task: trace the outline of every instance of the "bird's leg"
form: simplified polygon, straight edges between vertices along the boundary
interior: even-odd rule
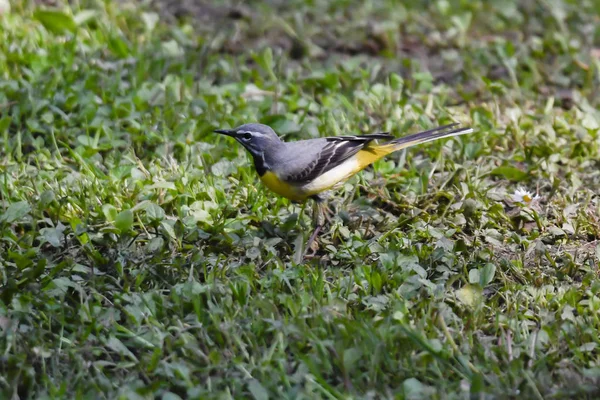
[[[335,210],[331,207],[330,208],[329,204],[324,201],[323,200],[320,204],[321,208],[321,212],[324,219],[327,223],[331,224],[332,222],[332,218],[335,214]]]
[[[323,226],[325,217],[324,209],[326,206],[324,201],[321,197],[314,196],[313,198],[315,201],[313,205],[313,225],[315,228],[308,241],[305,248],[305,253],[309,250],[316,239]]]
[[[317,226],[313,233],[311,235],[307,243],[305,251],[305,255],[307,254],[309,249],[311,249],[312,244],[315,240],[321,229],[321,225]],[[310,256],[313,256],[316,252],[317,251],[313,251],[313,254]]]

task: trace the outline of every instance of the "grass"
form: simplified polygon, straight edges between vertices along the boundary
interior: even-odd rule
[[[256,398],[435,398],[596,398],[600,382],[599,321],[600,202],[599,143],[600,111],[600,16],[597,2],[558,0],[483,2],[441,0],[404,5],[398,1],[364,2],[309,0],[254,2],[248,5],[151,2],[79,1],[49,5],[16,0],[0,19],[0,387],[2,398]],[[320,239],[316,258],[301,258],[310,230],[310,215],[260,186],[245,150],[211,131],[253,121],[268,123],[288,140],[390,129],[396,136],[456,120],[477,129],[474,135],[431,143],[391,156],[355,177],[330,198],[337,214]],[[511,196],[520,187],[541,196],[527,205],[513,202]]]

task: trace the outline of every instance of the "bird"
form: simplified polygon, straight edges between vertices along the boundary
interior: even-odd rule
[[[249,152],[253,159],[255,169],[264,185],[273,192],[294,202],[303,203],[312,198],[318,204],[322,204],[324,200],[323,193],[337,188],[354,175],[383,157],[400,150],[431,141],[472,133],[473,129],[469,127],[458,128],[458,123],[448,124],[402,137],[396,137],[387,132],[353,135],[325,137],[293,141],[283,141],[270,126],[258,123],[246,123],[232,129],[215,129],[214,132],[234,138],[239,143]],[[311,237],[314,239],[321,227],[317,214],[316,222],[317,228]]]

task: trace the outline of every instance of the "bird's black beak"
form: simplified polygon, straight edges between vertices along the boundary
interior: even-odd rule
[[[222,134],[233,137],[237,136],[235,130],[225,129],[215,129],[214,132]]]

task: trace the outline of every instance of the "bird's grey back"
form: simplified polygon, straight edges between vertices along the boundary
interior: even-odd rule
[[[300,140],[301,141],[286,142],[279,152],[271,154],[272,160],[266,160],[269,165],[277,165],[278,173],[282,176],[296,175],[300,170],[304,169],[312,163],[316,163],[318,156],[329,141],[324,138],[314,138],[316,139]]]

